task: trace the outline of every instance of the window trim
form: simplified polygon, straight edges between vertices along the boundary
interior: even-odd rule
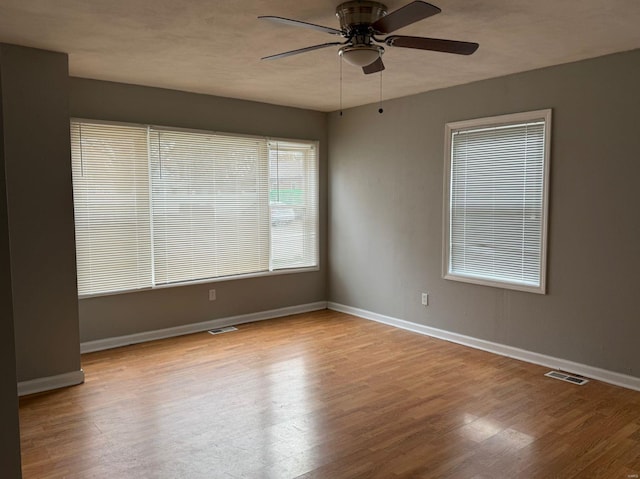
[[[320,270],[320,261],[318,258],[318,265],[315,266],[267,271],[209,278],[171,283],[155,285],[147,287],[106,292],[85,294],[79,294],[78,299],[87,299],[99,297],[110,296],[132,293],[181,287],[205,284],[239,280],[292,274],[313,272]]]
[[[445,279],[480,285],[541,294],[546,294],[547,258],[548,238],[549,196],[550,161],[550,144],[552,121],[552,108],[531,111],[445,123],[444,181],[443,186],[444,193],[443,214],[442,277]],[[543,174],[541,234],[540,268],[540,286],[530,286],[508,281],[502,281],[458,274],[449,271],[450,261],[450,240],[451,220],[450,215],[451,185],[452,141],[453,133],[466,130],[475,130],[483,128],[494,128],[517,123],[536,121],[544,121],[544,145]]]
[[[83,122],[101,125],[127,126],[190,133],[219,134],[232,137],[262,139],[268,142],[298,142],[312,144],[316,150],[315,159],[317,204],[316,219],[317,230],[315,236],[316,264],[312,266],[285,268],[215,277],[160,284],[145,287],[95,293],[79,294],[78,299],[86,299],[171,288],[229,281],[320,271],[321,259],[320,237],[321,233],[321,214],[320,209],[321,205],[320,196],[321,191],[320,178],[320,141],[315,139],[299,138],[288,138],[265,135],[256,135],[214,130],[187,128],[136,122],[118,121],[79,117],[70,117],[69,122]]]

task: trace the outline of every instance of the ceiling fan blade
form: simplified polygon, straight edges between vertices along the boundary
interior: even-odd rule
[[[313,29],[327,33],[337,35],[343,35],[343,32],[334,28],[318,25],[302,21],[285,18],[281,17],[273,16],[259,16],[258,19],[263,19],[275,22],[293,26],[308,28]]]
[[[281,53],[260,58],[263,60],[273,60],[294,55],[328,47],[336,45],[341,45],[343,42],[331,42],[327,43],[316,45],[294,50]]]
[[[383,34],[390,33],[423,19],[432,16],[441,12],[441,9],[423,1],[414,1],[386,15],[374,22],[371,26],[376,33]]]
[[[381,57],[377,57],[379,58],[369,65],[363,67],[363,72],[366,74],[370,74],[378,72],[384,70],[385,68],[384,64]]]
[[[475,52],[479,46],[477,43],[431,38],[394,35],[385,39],[385,43],[390,46],[427,50],[465,55],[469,55]]]

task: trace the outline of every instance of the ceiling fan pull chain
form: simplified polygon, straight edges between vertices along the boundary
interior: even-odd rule
[[[380,92],[379,107],[378,111],[381,115],[383,112],[382,104],[383,98],[383,72],[381,69],[380,74]]]
[[[343,64],[343,59],[341,55],[339,55],[340,73],[340,82],[339,80],[340,86],[339,90],[340,102],[340,113],[339,113],[342,118],[343,115],[343,110],[342,112],[343,106],[343,74],[342,70]]]

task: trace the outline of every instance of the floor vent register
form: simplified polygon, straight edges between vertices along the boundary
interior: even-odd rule
[[[230,332],[239,330],[236,327],[232,326],[227,326],[229,327],[225,327],[213,329],[208,331],[209,334],[215,335]]]
[[[545,374],[546,376],[579,385],[585,385],[588,381],[587,379],[567,374],[557,371],[551,371]]]

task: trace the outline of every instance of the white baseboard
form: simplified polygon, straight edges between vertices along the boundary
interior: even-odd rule
[[[484,340],[387,316],[369,311],[332,302],[327,302],[327,308],[389,325],[414,332],[508,357],[579,375],[630,389],[640,391],[640,378],[635,377],[571,361]]]
[[[326,309],[327,301],[311,303],[234,316],[169,328],[91,341],[83,342],[80,346],[81,354],[119,347],[134,344],[205,331],[212,329],[258,321],[276,318],[290,315]]]
[[[23,396],[51,390],[80,384],[84,382],[84,373],[82,369],[78,371],[73,371],[57,375],[18,382],[17,388],[18,392],[18,396]]]

